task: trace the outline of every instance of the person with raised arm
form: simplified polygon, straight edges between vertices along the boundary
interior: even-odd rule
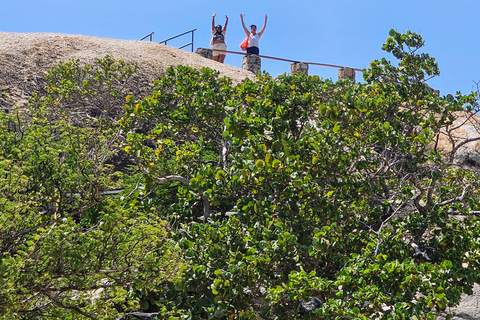
[[[267,22],[268,17],[266,13],[265,16],[264,24],[261,30],[257,33],[257,29],[256,25],[250,25],[250,32],[245,25],[243,17],[244,17],[244,14],[240,14],[240,15],[242,26],[248,38],[248,41],[247,54],[254,54],[258,55],[259,53],[259,48],[258,44],[260,39],[263,34],[264,33]]]
[[[218,62],[223,63],[226,56],[226,52],[224,52],[227,48],[225,41],[225,37],[228,21],[228,17],[229,16],[225,15],[226,19],[225,24],[223,28],[220,24],[215,26],[215,20],[216,12],[212,16],[212,38],[210,44],[211,49],[212,47],[213,53],[213,60]],[[222,51],[216,51],[218,50],[224,50]]]

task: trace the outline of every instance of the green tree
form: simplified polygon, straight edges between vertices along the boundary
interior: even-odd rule
[[[56,68],[52,68],[45,76],[47,84],[45,92],[35,93],[30,101],[30,109],[35,111],[44,110],[48,111],[42,117],[55,120],[66,117],[70,122],[79,125],[85,125],[85,120],[95,121],[101,120],[105,122],[117,120],[123,115],[122,108],[124,98],[131,90],[129,84],[139,65],[124,62],[121,60],[117,61],[108,56],[101,59],[97,59],[91,64],[81,64],[79,60],[73,60],[66,62],[60,62]]]
[[[213,185],[204,176],[211,177],[215,173],[213,168],[227,168],[230,149],[230,140],[223,136],[226,126],[224,122],[227,112],[234,112],[242,106],[235,98],[235,90],[228,78],[218,79],[218,73],[206,68],[200,71],[187,67],[181,66],[177,69],[169,68],[166,75],[154,83],[154,93],[139,102],[131,95],[126,97],[126,116],[118,122],[126,134],[124,150],[134,158],[140,170],[147,178],[147,184],[154,189],[172,182],[176,183],[175,193],[181,194],[180,198],[196,204],[196,210],[186,214],[192,218],[208,219],[212,210],[211,205],[218,206],[222,204],[209,201]]]
[[[433,143],[440,133],[451,125],[459,111],[477,111],[476,94],[440,97],[424,81],[440,73],[435,60],[421,51],[424,41],[417,33],[392,31],[383,48],[398,60],[398,66],[384,59],[375,61],[364,72],[365,82],[333,81],[303,75],[281,76],[275,79],[265,74],[232,87],[229,80],[208,69],[199,71],[184,67],[170,70],[158,83],[152,96],[142,100],[127,96],[126,115],[120,122],[125,135],[125,150],[134,157],[145,178],[145,186],[151,196],[167,183],[175,187],[176,195],[158,212],[189,223],[180,228],[176,237],[190,265],[183,279],[178,279],[166,296],[194,318],[245,318],[260,317],[290,319],[295,318],[352,319],[431,319],[459,303],[461,293],[471,293],[474,282],[478,281],[478,193],[475,173],[455,166],[438,152]],[[299,305],[314,296],[324,304],[311,313],[303,313]],[[204,224],[190,223],[192,217],[199,217],[198,203],[202,203]]]
[[[48,75],[46,93],[33,96],[29,113],[0,114],[0,274],[0,319],[117,319],[138,310],[155,310],[160,317],[180,317],[196,319],[251,318],[294,319],[432,319],[459,303],[461,294],[470,293],[478,277],[479,204],[477,174],[452,163],[459,146],[453,133],[458,115],[479,111],[476,94],[441,97],[425,84],[440,72],[434,59],[421,51],[424,41],[417,33],[392,31],[383,48],[399,61],[396,65],[385,59],[373,61],[363,74],[365,82],[333,81],[302,75],[270,77],[267,73],[235,85],[211,69],[171,68],[154,85],[153,94],[141,99],[127,93],[125,83],[135,74],[135,66],[106,57],[93,65],[80,66],[78,61],[62,64]],[[455,142],[449,154],[440,154],[435,143],[441,134]],[[111,165],[119,154],[125,162],[120,166]],[[308,311],[305,306],[313,299],[319,303]],[[117,119],[122,105],[126,115]],[[120,195],[109,195],[114,190],[123,189]],[[131,171],[125,170],[128,163],[134,164]]]
[[[123,201],[119,196],[109,195],[109,191],[124,184],[121,173],[114,172],[108,162],[119,147],[114,144],[117,131],[112,130],[111,117],[101,116],[95,119],[88,111],[81,117],[69,107],[100,99],[99,92],[86,90],[92,78],[98,84],[109,81],[108,77],[125,80],[127,74],[120,70],[125,66],[106,57],[96,69],[87,65],[80,70],[76,63],[63,64],[49,74],[50,81],[46,96],[34,96],[31,111],[9,115],[0,113],[0,272],[0,319],[116,319],[133,311],[144,309],[151,303],[158,309],[166,306],[150,298],[157,296],[166,282],[180,277],[182,260],[169,237],[165,221],[135,205],[133,201]],[[112,86],[103,98],[107,100],[117,89]],[[108,76],[96,79],[99,74]],[[161,313],[168,314],[166,308]]]

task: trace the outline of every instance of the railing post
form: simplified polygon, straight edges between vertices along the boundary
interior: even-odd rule
[[[213,51],[212,49],[204,48],[197,48],[194,52],[205,58],[209,59],[213,59]]]
[[[192,31],[192,35],[191,48],[191,52],[193,52],[193,48],[194,44],[193,46],[194,42],[194,33],[195,29],[193,30]]]
[[[194,41],[194,31],[197,29],[193,29],[188,31],[187,31],[183,33],[179,34],[175,36],[159,42],[161,44],[165,44],[166,46],[168,41],[179,37],[189,33],[192,33],[192,39],[191,43],[188,43],[178,48],[181,49],[189,45],[191,45],[191,50],[193,53]]]
[[[256,72],[261,70],[261,60],[259,56],[254,54],[247,54],[243,57],[242,64],[242,68],[251,71],[255,73]]]
[[[306,75],[308,75],[308,70],[309,66],[307,63],[301,62],[295,62],[291,64],[291,74],[296,74],[303,73]]]
[[[152,41],[153,33],[155,32],[151,32],[151,33],[147,35],[140,39],[140,41],[144,40],[145,38],[149,37],[150,41]]]
[[[355,82],[355,70],[351,68],[347,67],[342,67],[344,68],[340,68],[337,75],[339,80],[347,79],[347,78],[351,80],[354,84]]]

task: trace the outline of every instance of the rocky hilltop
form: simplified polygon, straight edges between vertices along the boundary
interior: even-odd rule
[[[148,41],[120,40],[101,38],[88,36],[47,33],[10,33],[0,32],[0,92],[4,94],[0,95],[0,109],[8,112],[12,105],[25,105],[31,92],[41,92],[45,85],[44,76],[50,68],[57,66],[60,61],[65,62],[78,59],[81,63],[92,63],[98,58],[103,58],[107,55],[114,59],[132,63],[139,63],[139,67],[135,76],[129,83],[130,94],[138,94],[150,87],[153,81],[161,76],[169,66],[186,65],[196,68],[208,67],[219,71],[222,76],[230,77],[234,82],[239,81],[247,77],[253,77],[252,73],[248,71],[206,59],[197,54]]]

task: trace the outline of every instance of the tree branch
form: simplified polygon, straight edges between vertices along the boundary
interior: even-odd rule
[[[382,222],[377,233],[377,242],[375,251],[374,255],[375,257],[377,256],[380,244],[381,238],[380,239],[381,232],[385,224],[404,206],[404,203],[402,203],[399,207],[395,209],[395,210],[388,218],[383,221]]]
[[[152,177],[146,169],[142,169],[143,173],[149,176],[153,179],[155,183],[160,184],[164,184],[166,183],[175,181],[183,183],[183,184],[188,186],[190,181],[190,180],[179,175],[171,175],[163,177]],[[210,216],[211,211],[211,207],[208,200],[203,192],[201,192],[200,195],[203,201],[204,207],[204,219],[205,223],[206,221]]]
[[[59,307],[65,309],[72,310],[88,318],[93,320],[97,320],[98,319],[89,314],[83,311],[77,307],[73,306],[69,306],[65,305],[59,300],[51,295],[47,292],[46,291],[42,291],[42,293],[46,296],[52,301]]]
[[[142,172],[150,176],[152,179],[156,184],[164,184],[166,183],[175,181],[180,182],[185,185],[189,185],[190,180],[179,175],[170,175],[163,177],[155,177],[151,176],[150,175],[148,171],[144,169],[142,169]]]
[[[464,197],[465,197],[466,191],[470,186],[470,184],[466,185],[468,186],[465,186],[460,197],[456,197],[439,203],[436,203],[436,205],[441,206],[443,206],[451,203],[457,201],[463,201]]]

